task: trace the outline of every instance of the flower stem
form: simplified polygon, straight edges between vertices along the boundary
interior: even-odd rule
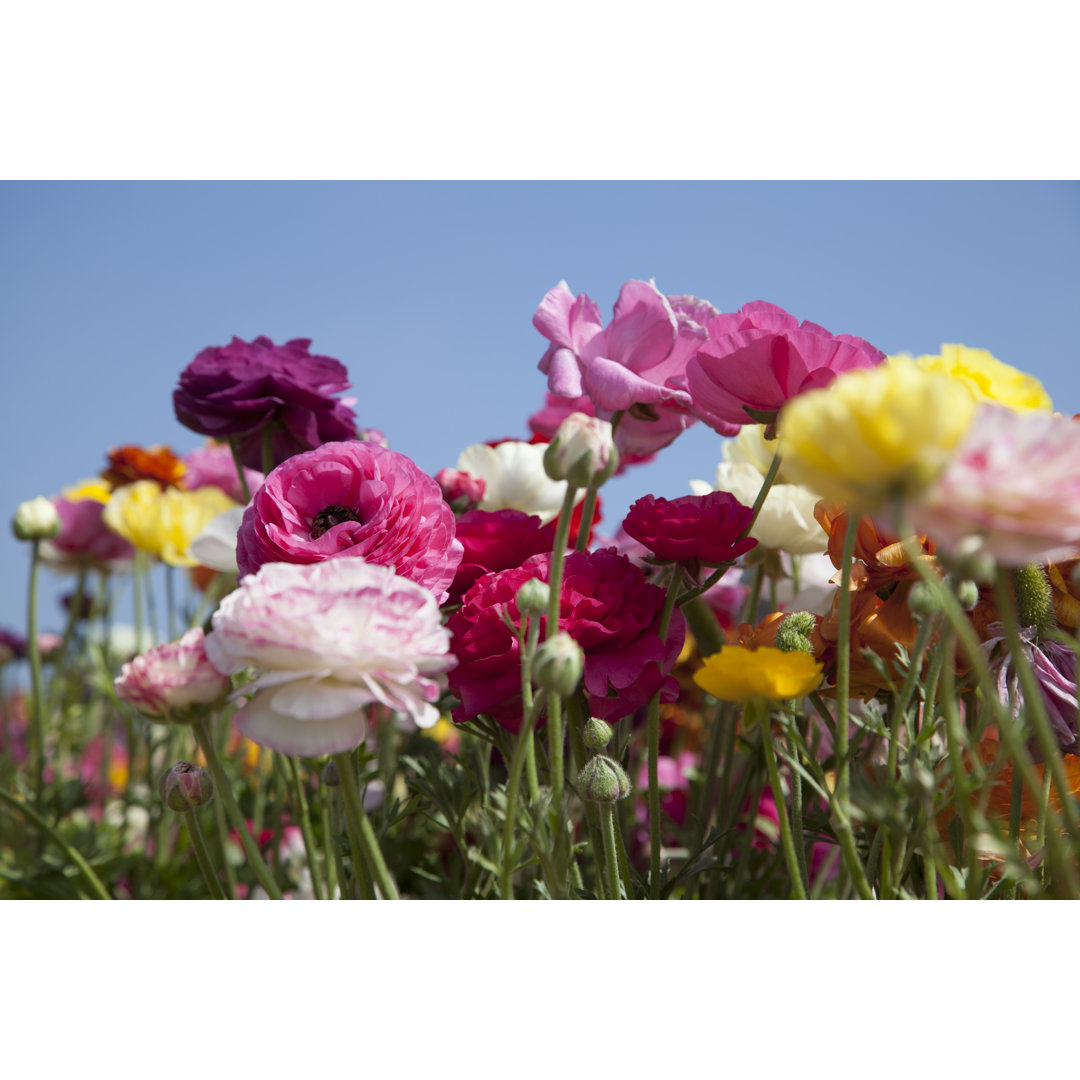
[[[44,719],[45,705],[37,631],[37,591],[40,562],[40,540],[34,538],[32,542],[27,617],[27,650],[31,673],[32,693],[31,737],[33,749],[34,801],[39,808],[42,804],[44,785]]]
[[[314,895],[317,900],[326,899],[326,893],[324,889],[322,872],[319,865],[318,850],[314,840],[308,803],[296,758],[290,755],[286,755],[291,790],[300,824],[307,859],[311,876]]]
[[[237,436],[232,436],[228,441],[237,472],[239,480],[241,491],[244,497],[245,506],[251,499],[251,493],[247,481],[243,464],[240,457]]]
[[[614,805],[607,803],[601,803],[599,807],[602,825],[605,869],[607,876],[607,887],[611,899],[616,900],[623,899],[618,862],[614,819],[615,815]]]
[[[859,520],[855,513],[849,511],[841,565],[841,579],[839,587],[837,657],[835,681],[836,693],[836,722],[835,745],[837,776],[837,800],[847,818],[850,787],[849,737],[849,710],[851,643],[851,598],[850,585],[853,555]]]
[[[273,424],[267,424],[261,430],[261,458],[262,470],[265,476],[269,476],[275,466],[273,442]]]
[[[808,899],[803,882],[802,871],[795,850],[788,814],[787,803],[781,783],[769,722],[768,707],[756,702],[748,702],[743,713],[757,712],[762,726],[762,739],[769,779],[779,820],[782,848],[787,865],[793,897],[800,900]]]
[[[516,822],[518,797],[522,772],[533,740],[533,729],[539,712],[540,702],[530,703],[518,735],[510,766],[506,792],[506,815],[504,823],[502,862],[500,874],[500,895],[503,900],[513,900],[513,872],[515,863],[513,839]]]
[[[195,738],[208,764],[214,781],[216,794],[221,798],[233,825],[236,829],[252,870],[266,892],[273,899],[282,900],[282,894],[251,835],[245,819],[232,791],[231,785],[218,756],[216,748],[203,720],[199,719],[192,725]]]
[[[368,865],[383,898],[389,900],[396,900],[400,898],[395,884],[390,874],[359,793],[356,776],[353,755],[347,752],[333,755],[338,768],[347,824],[354,862],[362,855]]]
[[[579,530],[575,545],[576,551],[583,552],[588,548],[588,540],[596,505],[598,489],[594,486],[589,486],[586,491]]]
[[[203,833],[199,824],[196,811],[192,808],[185,811],[183,815],[188,831],[195,857],[211,895],[211,899],[224,900],[225,896],[218,878],[214,871]]]

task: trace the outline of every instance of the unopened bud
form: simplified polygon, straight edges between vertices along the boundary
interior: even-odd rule
[[[33,499],[25,501],[18,506],[12,520],[12,531],[18,540],[36,540],[51,539],[59,534],[61,526],[60,519],[56,508],[52,501],[41,495]]]
[[[589,760],[579,774],[578,787],[583,798],[590,801],[610,804],[628,796],[631,792],[631,786],[628,776],[618,763],[613,759],[599,754]]]
[[[1012,574],[1017,600],[1018,616],[1023,627],[1036,626],[1040,635],[1056,628],[1052,600],[1052,591],[1047,575],[1041,566],[1031,565],[1012,569]]]
[[[786,652],[799,651],[813,655],[814,649],[809,637],[815,626],[815,618],[810,612],[800,611],[791,614],[782,620],[775,637],[776,648]]]
[[[213,794],[213,783],[209,774],[202,768],[188,762],[178,762],[161,777],[158,787],[160,797],[170,809],[182,813],[204,805],[209,802]]]
[[[956,587],[956,597],[962,609],[966,612],[972,612],[979,602],[979,588],[976,582],[969,579],[964,579],[959,582]]]
[[[542,689],[566,698],[575,691],[581,679],[584,665],[584,654],[579,644],[565,631],[559,631],[539,645],[533,660],[532,670],[534,683]]]
[[[340,786],[340,777],[337,764],[334,760],[330,760],[323,769],[321,775],[321,784],[328,788],[336,788]]]
[[[519,612],[522,616],[531,615],[538,615],[546,613],[550,600],[550,585],[540,580],[535,578],[527,581],[520,587],[516,595],[516,604]]]
[[[586,747],[593,749],[602,749],[608,745],[613,737],[613,730],[611,726],[601,719],[590,717],[583,727],[583,741]]]
[[[552,480],[564,480],[576,487],[600,486],[608,480],[618,466],[618,453],[615,446],[610,422],[575,411],[564,419],[543,456],[545,471]]]
[[[912,585],[908,595],[908,607],[915,618],[930,618],[942,613],[942,606],[934,589],[925,582],[917,581]]]

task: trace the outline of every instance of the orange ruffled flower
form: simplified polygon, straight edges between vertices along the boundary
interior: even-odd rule
[[[184,489],[183,477],[186,470],[185,463],[166,446],[158,444],[147,448],[129,445],[114,448],[109,452],[107,469],[102,474],[102,478],[115,488],[141,480],[154,480],[164,490],[169,487]]]

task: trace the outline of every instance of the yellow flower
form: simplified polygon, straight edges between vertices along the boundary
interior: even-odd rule
[[[912,496],[935,479],[970,426],[977,405],[962,381],[920,369],[913,361],[898,358],[891,363],[841,374],[825,388],[809,391],[787,402],[779,416],[780,450],[788,477],[818,492],[827,501],[849,505],[861,512],[874,511],[892,499]]]
[[[754,698],[781,700],[801,697],[815,689],[822,681],[823,668],[811,655],[798,651],[786,652],[772,647],[762,647],[753,650],[735,645],[725,645],[720,652],[706,658],[703,666],[694,675],[695,683],[714,697],[727,701],[744,701]]]
[[[95,477],[79,481],[61,490],[64,498],[72,502],[92,500],[104,504],[109,501],[112,488],[102,477]]]
[[[913,361],[921,370],[943,374],[960,381],[968,388],[976,401],[997,403],[1018,411],[1044,410],[1052,411],[1052,401],[1037,378],[997,359],[988,350],[969,348],[961,344],[942,344],[940,355],[921,355]],[[910,356],[889,357],[890,362],[910,360]]]
[[[144,480],[115,489],[103,513],[103,518],[107,526],[138,548],[157,556],[170,565],[188,567],[200,565],[188,552],[191,542],[213,518],[238,505],[218,488],[209,486],[189,492],[171,488],[162,491],[156,481]]]

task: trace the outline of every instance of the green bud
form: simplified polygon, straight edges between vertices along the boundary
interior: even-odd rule
[[[213,783],[209,774],[203,768],[184,761],[177,763],[161,777],[158,787],[160,797],[170,809],[179,813],[187,812],[208,803],[213,795]]]
[[[1013,569],[1012,576],[1017,598],[1018,616],[1023,627],[1035,626],[1039,637],[1056,627],[1052,598],[1052,590],[1046,574],[1042,567],[1037,564]]]
[[[612,430],[610,422],[580,413],[572,413],[564,419],[544,454],[543,460],[545,471],[553,481],[566,481],[574,487],[601,486],[614,472],[618,465],[618,453],[614,445]]]
[[[972,612],[979,602],[979,588],[976,582],[969,579],[959,581],[954,592],[961,607],[965,612]]]
[[[559,631],[540,644],[533,659],[532,671],[535,684],[542,689],[566,698],[575,691],[581,679],[584,665],[584,654],[579,644],[565,631]]]
[[[607,756],[599,755],[589,760],[579,774],[578,787],[583,798],[590,801],[611,804],[631,794],[631,784],[625,772],[617,762]]]
[[[25,501],[18,506],[12,520],[12,531],[18,540],[37,540],[50,539],[58,535],[61,527],[59,515],[53,502],[41,495],[33,499]]]
[[[917,580],[912,586],[908,595],[908,607],[916,619],[930,618],[942,613],[942,606],[934,589],[925,582]]]
[[[540,615],[546,613],[550,600],[550,587],[547,583],[535,578],[524,583],[519,589],[516,596],[516,602],[519,613],[523,616],[530,615]]]
[[[613,730],[611,726],[601,719],[590,717],[585,724],[583,730],[583,742],[587,748],[597,750],[605,748],[613,737]]]
[[[776,647],[784,652],[799,651],[813,655],[814,649],[809,637],[815,625],[815,618],[811,613],[804,611],[792,613],[783,620],[777,630],[775,641]]]

